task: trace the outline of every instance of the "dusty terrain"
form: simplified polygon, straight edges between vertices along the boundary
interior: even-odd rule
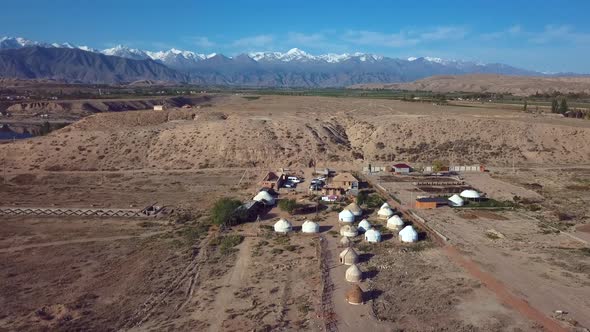
[[[209,95],[198,95],[200,96],[174,97],[161,97],[106,99],[84,100],[53,100],[25,101],[14,103],[0,103],[0,111],[10,113],[11,117],[6,119],[12,121],[20,121],[34,119],[39,119],[40,114],[48,117],[40,120],[63,121],[77,120],[81,118],[95,113],[108,112],[116,112],[140,110],[153,109],[153,105],[164,105],[171,108],[179,108],[185,106],[190,107],[209,104],[213,97]]]
[[[503,110],[436,106],[383,100],[263,96],[259,98],[229,96],[214,99],[211,107],[158,112],[146,111],[95,114],[47,135],[0,145],[0,206],[140,208],[155,203],[191,210],[189,217],[178,219],[119,219],[32,217],[0,217],[0,330],[171,330],[228,331],[256,330],[357,331],[360,327],[373,331],[539,331],[546,319],[565,330],[581,331],[588,326],[588,240],[588,148],[571,140],[587,141],[590,137],[590,124],[584,121]],[[367,163],[386,164],[396,160],[428,165],[435,158],[454,163],[487,163],[491,173],[463,175],[466,183],[499,200],[513,200],[516,195],[523,206],[513,211],[456,211],[449,208],[418,212],[432,226],[450,239],[445,245],[424,234],[421,242],[403,246],[377,217],[375,209],[365,208],[366,217],[383,231],[383,243],[368,246],[359,236],[355,245],[362,257],[364,305],[350,306],[342,299],[350,284],[343,279],[346,268],[338,263],[338,206],[291,216],[275,207],[258,222],[224,229],[209,224],[208,210],[217,198],[230,195],[246,202],[255,194],[263,172],[285,166],[311,179],[310,161],[339,170],[358,171]],[[384,181],[371,177],[409,208],[416,194],[411,183]],[[274,235],[269,229],[280,216],[292,220],[296,232],[287,236]],[[303,235],[298,230],[305,219],[316,218],[322,227],[319,235]],[[281,190],[281,198],[292,197],[306,205],[307,181],[295,190]],[[457,262],[457,257],[469,261],[497,284]]]
[[[582,163],[590,159],[590,147],[573,141],[584,142],[590,140],[590,122],[514,111],[427,105],[395,101],[339,98],[264,96],[254,100],[233,96],[221,99],[211,107],[194,110],[181,110],[160,112],[148,111],[95,114],[45,137],[18,142],[9,146],[0,146],[0,154],[10,169],[59,171],[71,170],[188,169],[218,167],[277,167],[293,165],[306,166],[313,160],[318,165],[335,165],[400,160],[429,163],[436,158],[452,162],[479,163],[499,165],[542,163]]]
[[[361,84],[352,86],[352,88],[367,89],[395,89],[413,91],[429,91],[441,93],[458,92],[489,93],[506,93],[521,96],[529,96],[538,93],[545,93],[550,94],[554,92],[559,92],[563,94],[572,93],[590,93],[590,78],[586,77],[535,77],[474,74],[472,75],[442,76],[434,76],[408,83],[376,84]]]

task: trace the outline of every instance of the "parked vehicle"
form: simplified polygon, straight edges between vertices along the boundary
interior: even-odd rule
[[[283,186],[286,188],[296,188],[296,186],[297,184],[293,182],[287,181],[289,182],[286,182]]]
[[[322,186],[321,186],[317,184],[313,184],[310,186],[310,190],[316,191],[321,190]]]
[[[301,181],[303,180],[298,177],[294,176],[291,176],[287,177],[287,180],[294,183],[298,183],[303,182]]]

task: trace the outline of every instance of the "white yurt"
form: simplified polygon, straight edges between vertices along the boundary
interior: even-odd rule
[[[361,282],[362,278],[362,272],[358,267],[356,264],[352,264],[346,271],[345,273],[345,277],[348,282],[356,283],[357,282]]]
[[[340,241],[340,246],[343,247],[350,247],[352,244],[352,242],[349,237],[343,236]]]
[[[287,220],[282,218],[274,224],[274,231],[278,233],[285,233],[285,234],[291,231],[292,231],[292,224]]]
[[[302,225],[302,232],[305,233],[319,233],[319,231],[320,227],[318,223],[308,220],[306,220]]]
[[[481,197],[480,193],[472,189],[468,189],[461,192],[459,196],[462,198],[473,199],[480,199]]]
[[[464,205],[464,201],[459,195],[455,194],[448,199],[451,205],[457,207],[462,206]]]
[[[349,265],[356,264],[358,261],[358,254],[351,248],[345,248],[339,255],[340,263],[342,264]]]
[[[389,229],[398,231],[403,228],[404,224],[403,220],[397,215],[392,215],[387,221],[387,225],[385,226]]]
[[[372,228],[372,225],[365,219],[363,219],[358,225],[358,231],[361,232],[365,232]]]
[[[346,210],[348,210],[353,213],[353,215],[357,217],[362,215],[362,210],[359,206],[359,205],[355,203],[352,203],[345,207]]]
[[[380,208],[381,209],[386,208],[390,208],[391,210],[391,206],[386,202],[385,203],[384,202]]]
[[[378,212],[378,216],[382,219],[387,219],[393,215],[394,213],[390,207],[381,207]]]
[[[350,223],[354,222],[355,218],[354,214],[349,210],[345,209],[339,213],[339,221],[341,222]]]
[[[377,243],[381,241],[381,233],[377,230],[375,229],[371,229],[367,231],[364,236],[366,241],[372,243]]]
[[[408,242],[408,243],[412,242],[416,242],[418,239],[418,234],[415,230],[411,225],[408,225],[400,231],[398,237],[401,242]]]
[[[341,227],[340,232],[341,235],[347,237],[355,237],[358,235],[358,231],[356,227],[352,225],[345,225]]]
[[[264,203],[266,205],[267,205],[271,206],[275,204],[275,198],[267,192],[265,191],[260,191],[253,199],[253,200]]]

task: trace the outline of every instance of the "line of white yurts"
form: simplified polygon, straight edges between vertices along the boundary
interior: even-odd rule
[[[402,219],[397,215],[393,215],[387,220],[387,224],[386,227],[391,230],[397,231],[401,230],[404,226],[404,223]]]
[[[366,231],[364,236],[366,241],[372,243],[376,243],[381,241],[381,234],[378,230],[374,229],[368,229],[370,230]]]
[[[274,230],[276,233],[280,233],[285,234],[292,231],[292,223],[287,220],[283,218],[279,219],[274,225]]]
[[[253,200],[263,203],[264,205],[271,206],[272,206],[276,203],[275,198],[266,191],[262,190],[255,196],[254,196]]]
[[[308,220],[306,220],[302,225],[302,232],[305,233],[319,233],[320,227],[318,223]]]
[[[340,222],[349,223],[350,223],[354,222],[355,218],[355,215],[349,210],[347,209],[343,209],[339,214],[338,218]]]
[[[372,228],[372,225],[365,219],[363,219],[360,223],[359,221],[358,228],[357,226],[359,232],[365,232]]]
[[[363,212],[359,205],[353,202],[354,203],[352,203],[345,207],[345,209],[350,211],[356,217],[361,217]]]
[[[391,217],[394,213],[390,206],[386,203],[384,203],[378,211],[378,213],[377,213],[380,219],[386,220]]]
[[[459,195],[455,194],[448,199],[451,205],[452,206],[459,207],[464,205],[464,201]]]
[[[346,270],[345,275],[345,279],[349,282],[355,283],[357,282],[361,282],[362,278],[362,272],[356,264],[353,264]]]
[[[414,228],[410,225],[409,225],[405,227],[399,232],[398,237],[401,242],[411,243],[412,242],[416,242],[418,239],[418,234]]]
[[[358,263],[358,255],[354,249],[350,247],[345,249],[339,254],[339,259],[341,264],[350,265]]]
[[[358,235],[358,231],[356,227],[354,225],[350,224],[345,224],[347,225],[342,226],[340,230],[340,232],[341,236],[348,237],[355,237]]]

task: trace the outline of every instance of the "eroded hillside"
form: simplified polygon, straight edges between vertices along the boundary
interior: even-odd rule
[[[96,114],[46,136],[0,146],[0,153],[7,161],[7,166],[19,169],[69,170],[176,169],[219,167],[275,167],[309,164],[313,159],[319,166],[333,163],[403,161],[428,163],[435,159],[457,162],[509,165],[514,161],[518,163],[582,163],[590,160],[590,149],[582,143],[590,140],[590,126],[587,121],[527,114],[513,111],[426,105],[393,101],[307,97],[287,97],[265,96],[256,101],[234,96],[223,100],[210,107],[190,110],[146,111]]]

